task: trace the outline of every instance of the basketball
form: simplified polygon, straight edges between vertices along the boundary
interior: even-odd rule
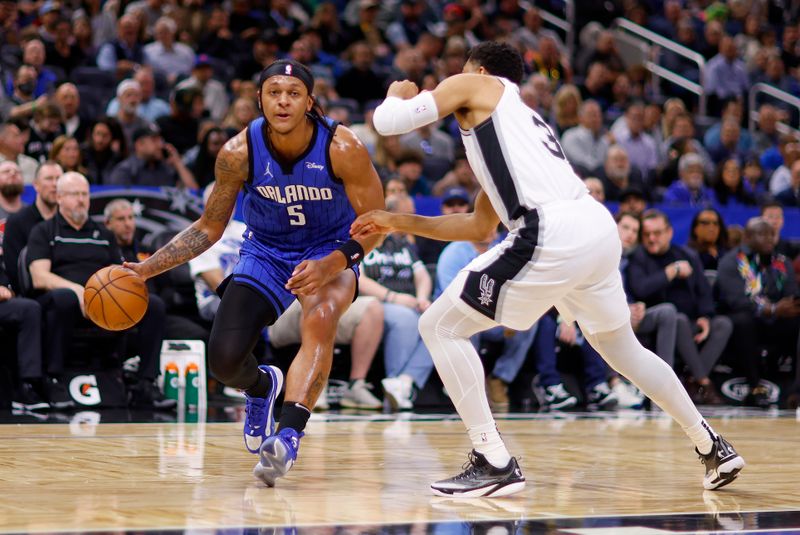
[[[127,329],[139,322],[146,312],[149,300],[147,287],[144,280],[133,271],[118,265],[112,265],[99,270],[92,275],[85,285],[84,301],[86,316],[101,328],[112,331],[119,331]]]

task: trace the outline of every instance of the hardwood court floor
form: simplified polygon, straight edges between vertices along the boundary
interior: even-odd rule
[[[529,485],[521,495],[501,499],[455,500],[432,497],[428,488],[429,481],[457,473],[470,447],[462,423],[451,416],[416,419],[335,416],[329,421],[315,415],[302,442],[298,465],[271,490],[250,476],[256,457],[244,451],[239,423],[51,424],[0,425],[0,530],[6,532],[162,529],[173,530],[260,526],[359,525],[359,532],[375,525],[513,519],[549,521],[565,517],[583,517],[760,511],[800,511],[800,418],[711,418],[710,423],[737,447],[749,464],[738,480],[721,492],[704,492],[701,485],[703,469],[681,429],[667,418],[626,415],[584,419],[570,415],[554,418],[508,417],[497,422],[513,454],[518,455]]]

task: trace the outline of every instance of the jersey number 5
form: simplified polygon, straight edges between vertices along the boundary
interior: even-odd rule
[[[566,160],[563,150],[558,141],[553,134],[549,126],[536,115],[533,115],[532,118],[535,125],[545,130],[548,139],[542,141],[543,144],[551,154],[562,160]]]
[[[306,220],[305,216],[302,211],[302,205],[293,205],[287,207],[287,211],[289,215],[289,219],[290,225],[295,226],[303,226],[306,224]]]

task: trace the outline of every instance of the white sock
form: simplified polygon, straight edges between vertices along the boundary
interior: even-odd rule
[[[477,352],[468,337],[494,326],[494,322],[480,315],[464,315],[446,291],[421,317],[419,323],[420,332],[448,394],[467,429],[475,449],[486,457],[491,464],[499,468],[506,467],[511,457],[497,430],[488,402],[485,389],[485,372]]]
[[[473,448],[484,456],[490,464],[498,468],[503,468],[507,466],[511,458],[510,454],[506,448],[494,423],[495,422],[468,429],[468,433],[473,444]]]
[[[713,446],[713,440],[717,435],[702,417],[696,424],[689,427],[683,427],[684,431],[694,444],[699,452],[704,455],[709,454]]]

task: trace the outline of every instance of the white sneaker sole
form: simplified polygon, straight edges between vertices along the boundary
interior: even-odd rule
[[[444,489],[441,490],[431,485],[431,490],[435,495],[453,498],[497,497],[507,496],[524,490],[526,483],[525,481],[518,482],[506,485],[499,488],[497,484],[493,484],[483,487],[466,491],[462,491],[458,489],[453,489],[451,493]]]
[[[741,470],[745,467],[746,463],[741,456],[738,456],[718,467],[715,474],[712,474],[713,478],[705,477],[703,481],[703,487],[707,490],[713,490],[718,489],[731,483],[737,478]]]
[[[280,439],[275,439],[273,448],[264,448],[270,444],[266,442],[262,445],[260,452],[260,459],[254,468],[253,475],[265,483],[268,487],[274,487],[276,479],[283,476],[292,468],[294,461],[287,463],[284,459],[289,455]]]

